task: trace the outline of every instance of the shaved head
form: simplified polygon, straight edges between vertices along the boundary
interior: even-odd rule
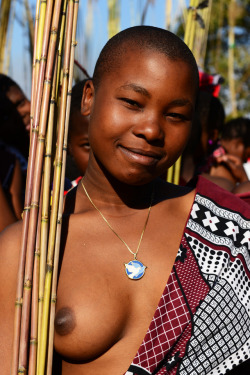
[[[194,76],[194,83],[198,89],[199,79],[198,68],[194,57],[192,53],[185,43],[178,37],[174,34],[164,29],[150,26],[136,26],[124,30],[117,34],[108,41],[102,50],[96,64],[93,76],[93,82],[95,89],[97,89],[103,76],[115,71],[120,65],[125,62],[124,58],[127,52],[133,50],[138,54],[138,60],[140,57],[140,53],[144,51],[154,51],[163,54],[172,61],[182,61],[186,63],[190,66]]]

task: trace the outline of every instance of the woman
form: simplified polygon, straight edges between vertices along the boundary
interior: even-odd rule
[[[78,188],[67,196],[63,233],[62,260],[59,279],[55,324],[55,348],[61,361],[61,369],[57,366],[55,372],[65,375],[120,374],[203,374],[225,372],[241,362],[244,351],[245,361],[250,354],[246,350],[249,301],[240,301],[241,295],[230,278],[230,265],[246,279],[249,275],[245,259],[250,256],[243,238],[247,233],[246,206],[228,193],[201,179],[195,188],[173,186],[159,178],[177,159],[182,152],[189,136],[193,117],[198,86],[198,71],[194,58],[185,44],[173,34],[165,30],[143,26],[131,28],[121,32],[106,44],[97,62],[93,79],[85,85],[82,102],[82,114],[90,116],[89,131],[90,155],[86,173]],[[4,288],[2,294],[9,316],[0,311],[0,321],[5,327],[2,339],[8,337],[8,348],[3,350],[6,361],[11,355],[11,320],[13,316],[14,284],[17,265],[16,254],[7,254],[6,248],[16,248],[20,240],[11,229],[1,239],[3,261],[13,265],[8,273],[8,282],[4,282],[6,275],[4,267],[0,265],[0,273]],[[239,323],[240,345],[234,341],[238,334],[227,340],[232,325],[240,316],[244,318],[244,325]],[[212,197],[227,199],[227,193],[231,199],[230,208],[218,210],[218,204]],[[236,208],[242,212],[229,218],[223,214]],[[243,251],[235,251],[239,232]],[[218,301],[225,303],[223,317],[218,308]],[[233,230],[237,232],[234,246],[229,247],[234,241]],[[246,225],[238,229],[237,220]],[[207,323],[205,316],[214,320]],[[231,360],[232,348],[236,354]]]

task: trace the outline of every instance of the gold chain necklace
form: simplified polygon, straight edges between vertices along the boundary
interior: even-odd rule
[[[86,189],[82,178],[81,183],[84,191],[86,195],[90,202],[93,206],[99,213],[108,226],[112,231],[122,242],[127,248],[131,254],[133,254],[134,258],[135,259],[128,262],[129,263],[124,263],[125,267],[125,272],[129,279],[136,280],[140,279],[144,276],[146,268],[147,268],[144,264],[137,259],[137,256],[143,236],[147,225],[152,205],[154,193],[154,188],[152,192],[150,205],[148,209],[148,213],[139,241],[137,248],[135,252],[132,251],[128,245],[119,235],[112,227],[108,221],[102,213],[96,206],[90,197]]]

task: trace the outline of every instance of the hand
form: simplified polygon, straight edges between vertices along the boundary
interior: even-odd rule
[[[218,164],[223,163],[230,171],[236,180],[241,183],[249,180],[245,170],[242,162],[241,159],[236,156],[230,154],[226,154],[216,158],[216,160]]]

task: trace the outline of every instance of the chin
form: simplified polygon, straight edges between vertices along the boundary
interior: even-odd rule
[[[160,174],[156,174],[143,176],[136,174],[130,173],[132,174],[128,174],[125,176],[121,176],[123,177],[119,178],[120,182],[124,183],[131,186],[141,186],[146,185],[150,183],[156,179],[159,175]]]

